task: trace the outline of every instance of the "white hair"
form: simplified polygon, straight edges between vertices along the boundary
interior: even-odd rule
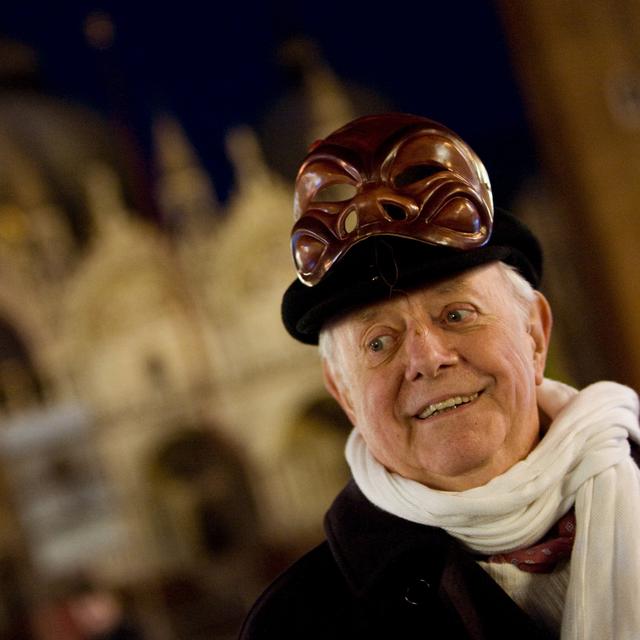
[[[536,297],[536,293],[531,284],[520,274],[516,268],[503,262],[499,262],[498,265],[508,285],[510,285],[511,291],[520,310],[525,318],[528,318],[530,308]]]

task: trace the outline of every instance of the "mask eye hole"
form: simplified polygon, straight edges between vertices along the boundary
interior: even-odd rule
[[[410,166],[402,170],[393,180],[395,187],[400,188],[414,184],[445,170],[444,167],[425,164],[419,164]]]
[[[345,220],[344,225],[346,233],[351,234],[357,229],[358,225],[358,216],[355,210],[351,210],[347,216]]]
[[[353,185],[345,183],[333,183],[325,186],[319,189],[314,195],[311,201],[315,203],[330,202],[345,202],[351,200],[356,195],[357,191],[356,187]]]
[[[391,220],[400,221],[406,220],[408,216],[407,211],[404,207],[392,202],[382,202],[381,205],[385,212]]]

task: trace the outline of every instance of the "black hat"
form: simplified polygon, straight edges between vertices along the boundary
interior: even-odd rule
[[[360,307],[389,298],[396,292],[408,290],[449,277],[466,270],[494,261],[501,261],[515,267],[534,288],[538,288],[542,273],[542,250],[537,240],[530,230],[512,214],[499,210],[494,213],[493,229],[489,241],[482,246],[470,249],[460,249],[430,244],[417,240],[394,236],[378,235],[366,239],[356,245],[336,263],[322,281],[310,288],[298,280],[294,281],[285,292],[282,303],[282,318],[287,331],[299,341],[308,344],[317,344],[321,328],[328,321]]]

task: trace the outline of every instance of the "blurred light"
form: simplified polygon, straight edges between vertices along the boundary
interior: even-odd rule
[[[614,119],[618,125],[628,130],[635,131],[640,130],[640,69],[634,69],[624,68],[617,69],[610,76],[606,86],[608,105]]]
[[[88,43],[96,49],[105,50],[111,47],[114,40],[115,30],[113,22],[109,14],[101,11],[94,11],[87,16],[84,25],[84,32]]]

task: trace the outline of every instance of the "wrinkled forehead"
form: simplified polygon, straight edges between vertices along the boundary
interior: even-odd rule
[[[418,137],[421,147],[432,147],[436,156],[438,148],[449,146],[454,141],[459,139],[454,133],[439,123],[427,119],[409,115],[398,114],[393,116],[378,117],[374,116],[362,118],[341,128],[323,140],[319,141],[313,145],[306,160],[305,165],[317,159],[335,157],[349,163],[365,173],[371,172],[376,166],[383,162],[395,147],[409,138]]]
[[[386,144],[392,144],[396,139],[401,139],[408,134],[417,130],[430,131],[451,136],[456,136],[451,130],[437,122],[421,117],[404,114],[386,114],[382,116],[373,116],[361,118],[350,123],[339,129],[327,137],[324,142],[353,149],[365,154],[377,149]]]

